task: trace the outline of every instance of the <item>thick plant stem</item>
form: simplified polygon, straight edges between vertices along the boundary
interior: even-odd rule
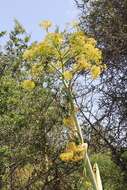
[[[93,183],[95,190],[98,190],[98,188],[95,176],[93,171],[92,166],[90,162],[90,160],[88,155],[86,152],[85,158],[87,161],[90,173],[92,181],[93,181]],[[80,136],[81,137],[82,143],[84,143],[83,139],[83,135],[82,134],[80,125],[78,123],[77,118],[75,115],[76,124],[78,124],[77,128],[78,128]]]
[[[74,119],[76,126],[76,127],[78,131],[79,136],[80,136],[81,141],[82,145],[84,142],[82,133],[81,128],[78,122],[77,117],[74,111],[74,105],[73,98],[71,94],[72,93],[68,93],[70,94],[70,101],[72,109],[72,115]],[[89,169],[91,177],[94,187],[95,190],[99,190],[97,184],[96,180],[92,167],[88,154],[86,153],[84,160],[85,159],[86,159],[88,164]]]
[[[92,167],[88,154],[86,152],[85,158],[87,161],[90,173],[92,181],[93,181],[93,183],[95,190],[98,190],[98,188],[96,180]],[[83,135],[82,134],[80,125],[78,123],[76,115],[74,119],[76,120],[77,130],[78,128],[79,132],[82,143],[84,143],[83,139]],[[74,115],[75,115],[75,114],[74,113]]]

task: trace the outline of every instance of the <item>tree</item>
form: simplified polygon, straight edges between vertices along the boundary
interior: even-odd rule
[[[55,93],[51,92],[50,88],[41,87],[47,80],[44,81],[42,76],[41,80],[35,80],[39,87],[34,91],[30,91],[25,90],[21,87],[21,83],[28,75],[28,70],[30,66],[31,62],[26,62],[22,59],[22,55],[27,46],[28,46],[29,38],[25,31],[20,24],[16,21],[14,29],[9,35],[9,40],[6,44],[5,49],[1,52],[0,57],[1,63],[0,68],[1,70],[0,83],[0,143],[1,146],[0,151],[1,165],[0,170],[1,184],[1,189],[17,189],[40,188],[47,182],[49,175],[52,179],[52,184],[56,179],[56,165],[58,165],[58,162],[52,166],[52,162],[55,163],[57,159],[59,152],[60,146],[59,146],[61,139],[59,135],[62,129],[61,124],[61,117],[62,111],[57,106],[57,101],[59,101],[59,97]],[[47,169],[47,163],[51,167]],[[48,153],[50,158],[47,160]],[[49,83],[50,86],[50,80]]]
[[[127,113],[126,98],[126,91],[127,77],[126,79],[127,67],[126,63],[127,61],[127,54],[126,56],[127,48],[127,27],[126,29],[127,21],[127,0],[120,1],[114,0],[109,1],[101,0],[98,1],[76,1],[78,6],[81,11],[80,21],[80,25],[88,34],[96,39],[99,47],[100,47],[103,53],[103,61],[107,66],[107,70],[103,74],[100,81],[99,88],[95,87],[98,91],[100,98],[98,112],[101,117],[94,117],[95,123],[101,127],[102,132],[100,134],[99,130],[95,127],[97,133],[105,143],[102,143],[102,147],[108,146],[112,152],[112,156],[114,160],[121,168],[121,170],[125,172],[125,182],[127,178],[126,173],[127,169],[127,165],[126,158],[123,158],[123,154],[126,154],[127,148],[127,143],[126,139],[127,133],[127,122],[126,117]]]

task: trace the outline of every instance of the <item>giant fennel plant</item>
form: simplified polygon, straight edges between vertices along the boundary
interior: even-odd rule
[[[55,76],[60,83],[61,87],[66,95],[67,99],[67,103],[68,113],[63,120],[63,125],[69,128],[71,134],[71,141],[68,142],[64,151],[60,155],[60,159],[64,162],[77,162],[79,161],[86,162],[89,169],[94,190],[102,190],[102,185],[98,166],[96,163],[92,166],[87,152],[88,146],[84,141],[82,130],[80,126],[80,122],[78,120],[77,113],[78,109],[76,108],[74,92],[74,84],[79,75],[83,72],[87,72],[95,80],[102,72],[105,68],[105,66],[102,62],[102,54],[100,50],[96,46],[96,42],[93,38],[89,37],[80,30],[77,23],[73,23],[73,27],[69,31],[65,30],[61,32],[57,29],[53,32],[49,32],[49,28],[53,25],[50,21],[45,20],[39,25],[46,31],[46,35],[44,39],[40,42],[36,43],[31,46],[24,52],[23,56],[25,60],[32,61],[32,65],[30,71],[28,78],[30,78],[22,81],[22,87],[27,90],[31,90],[36,88],[36,84],[35,80],[43,73],[47,72],[51,78]]]

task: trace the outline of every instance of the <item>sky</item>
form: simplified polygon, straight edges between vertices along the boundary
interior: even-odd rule
[[[13,27],[14,23],[13,21],[15,18],[22,24],[29,34],[31,34],[32,39],[36,40],[40,40],[44,34],[43,34],[42,30],[39,26],[39,23],[43,20],[50,20],[56,25],[60,25],[58,26],[63,27],[66,23],[71,21],[77,18],[77,10],[75,5],[74,0],[1,0],[0,5],[0,31],[6,30],[9,31],[14,28]]]

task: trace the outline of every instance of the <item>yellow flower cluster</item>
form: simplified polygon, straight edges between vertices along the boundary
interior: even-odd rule
[[[48,30],[48,27],[49,29],[52,25],[52,22],[48,20],[45,20],[41,22],[40,25],[43,29]]]
[[[43,41],[37,44],[35,44],[29,49],[24,52],[23,57],[25,60],[33,60],[37,57],[42,56],[45,58],[50,57],[54,55],[54,51],[50,44],[49,44],[45,41]]]
[[[74,155],[73,152],[64,152],[66,153],[61,153],[60,155],[60,159],[63,161],[72,161]]]
[[[85,38],[85,37],[83,33],[78,31],[79,32],[73,32],[75,33],[71,34],[69,39],[70,51],[73,57],[74,56],[75,57],[76,55],[76,57],[82,53],[83,53],[84,49],[83,46],[84,48]]]
[[[57,32],[53,32],[55,33],[48,33],[45,39],[47,43],[51,45],[58,46],[61,44],[62,44],[62,43],[64,39],[62,34]]]
[[[66,151],[65,152],[60,154],[60,159],[63,161],[79,161],[83,159],[85,155],[85,154],[87,151],[88,146],[87,143],[83,143],[83,144],[76,145],[75,142],[72,142],[68,143],[68,144],[66,148]]]
[[[49,67],[52,73],[52,70],[54,74],[58,72],[62,74],[56,76],[60,76],[63,75],[64,80],[70,80],[74,78],[77,73],[85,70],[90,72],[93,79],[95,79],[100,75],[104,68],[102,64],[101,63],[102,55],[101,51],[97,48],[96,47],[96,43],[95,39],[89,37],[81,31],[80,32],[78,27],[74,32],[69,34],[65,32],[57,32],[47,33],[46,38],[45,36],[44,40],[39,43],[32,45],[29,49],[24,52],[23,58],[27,60],[35,60],[35,58],[43,58],[41,59],[48,61],[47,65],[48,63],[47,71]],[[40,25],[47,30],[52,25],[50,21],[43,21]],[[69,62],[73,57],[74,62],[68,67],[69,66],[65,63],[69,63]],[[35,70],[35,68],[32,69]]]
[[[63,75],[65,80],[71,80],[73,77],[72,72],[67,70],[68,71],[64,71]]]
[[[31,90],[35,88],[35,84],[34,81],[30,80],[24,80],[21,85],[22,85],[23,88],[27,90]]]
[[[102,55],[101,51],[97,48],[96,47],[96,41],[92,38],[88,38],[83,32],[79,32],[79,31],[71,35],[70,40],[70,50],[73,57],[75,57],[76,62],[73,66],[73,72],[75,73],[79,71],[86,70],[90,71],[91,74],[94,80],[95,79],[101,74],[101,72],[104,68],[101,64]]]
[[[94,65],[91,69],[91,74],[94,80],[95,79],[101,74],[101,68],[98,66]]]
[[[73,71],[75,72],[84,70],[89,69],[91,68],[91,64],[88,62],[87,61],[85,57],[81,56],[81,57],[77,59],[77,61],[73,66]]]

